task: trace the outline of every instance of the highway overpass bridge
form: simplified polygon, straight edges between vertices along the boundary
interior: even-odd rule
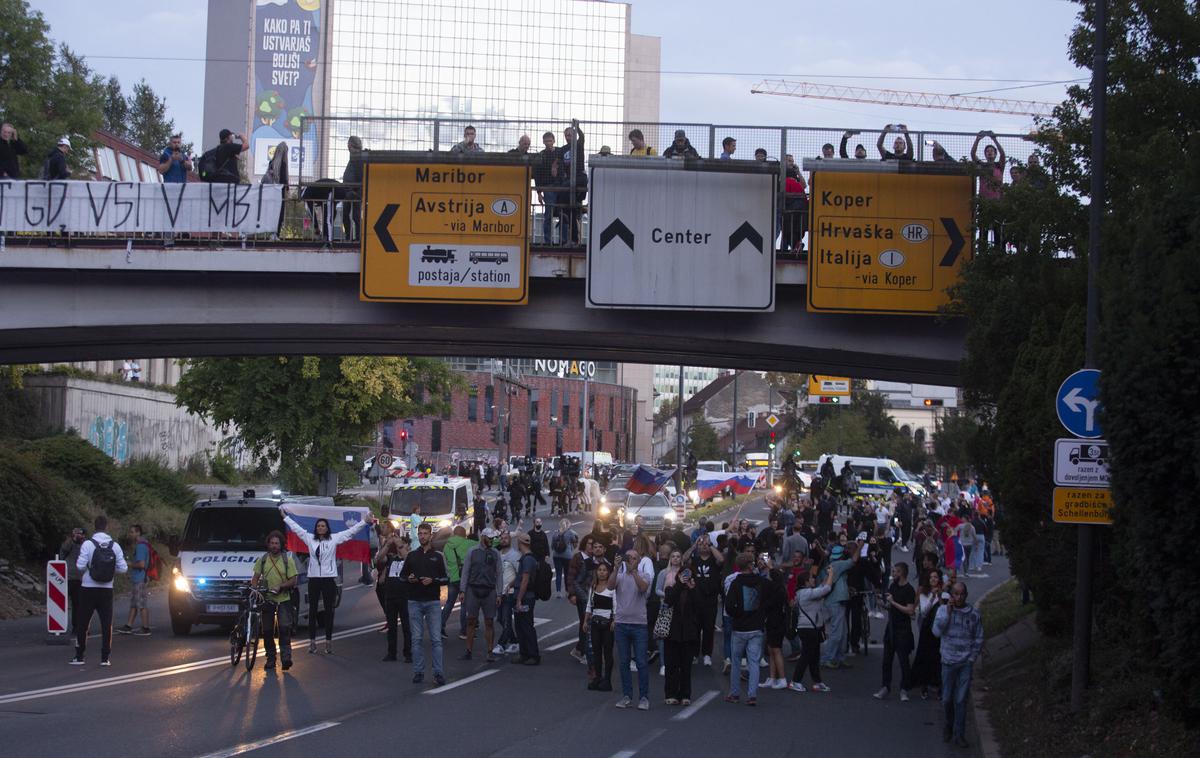
[[[356,249],[330,250],[316,246],[253,250],[169,247],[152,249],[16,246],[13,238],[0,252],[0,363],[54,362],[113,358],[303,354],[477,355],[481,356],[579,358],[820,373],[944,385],[958,384],[966,325],[962,320],[917,316],[883,316],[808,313],[805,303],[807,268],[802,261],[778,261],[776,307],[773,313],[609,310],[585,309],[584,283],[585,257],[581,251],[533,251],[528,306],[502,306],[372,303],[359,300],[359,254]]]

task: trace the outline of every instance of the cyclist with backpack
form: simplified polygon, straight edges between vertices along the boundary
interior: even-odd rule
[[[132,558],[129,562],[131,586],[130,602],[127,623],[116,630],[119,633],[140,636],[148,636],[152,633],[149,626],[148,595],[148,574],[151,567],[151,558],[152,550],[148,541],[144,539],[141,524],[132,524],[129,530],[129,536],[134,544]],[[136,619],[139,611],[141,616],[141,627],[135,630],[132,625]]]
[[[113,626],[113,581],[116,574],[128,572],[128,566],[121,547],[112,536],[106,533],[108,522],[103,514],[95,518],[93,536],[83,543],[76,564],[77,568],[83,572],[80,593],[80,611],[76,621],[76,651],[70,665],[81,665],[85,663],[86,642],[91,618],[94,613],[99,614],[101,625],[101,666],[111,666],[110,660]]]
[[[480,542],[469,550],[461,571],[460,590],[463,611],[466,617],[466,650],[460,659],[471,660],[474,640],[480,612],[484,619],[487,662],[491,663],[497,661],[493,650],[494,636],[494,621],[503,588],[503,573],[500,553],[493,545],[493,540],[499,537],[491,528],[482,530]]]

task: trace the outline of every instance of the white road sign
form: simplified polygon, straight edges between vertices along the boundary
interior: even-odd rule
[[[596,308],[755,311],[774,311],[774,226],[778,175],[755,163],[694,161],[608,157],[592,161],[586,306]]]
[[[1110,484],[1108,467],[1109,459],[1109,448],[1105,439],[1087,439],[1061,438],[1056,440],[1054,458],[1054,474],[1055,484],[1061,486],[1086,487],[1098,487],[1107,488]]]

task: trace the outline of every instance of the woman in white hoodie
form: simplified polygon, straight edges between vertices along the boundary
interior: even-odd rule
[[[307,570],[310,644],[309,653],[316,653],[316,625],[318,601],[323,599],[325,611],[324,621],[325,641],[325,654],[331,654],[335,604],[337,588],[337,546],[351,539],[357,531],[369,523],[376,523],[376,519],[371,516],[336,534],[332,533],[327,520],[322,517],[316,520],[312,534],[294,520],[280,507],[284,522],[306,545],[310,556]]]

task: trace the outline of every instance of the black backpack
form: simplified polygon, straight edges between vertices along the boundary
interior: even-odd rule
[[[495,549],[481,549],[482,559],[474,559],[468,566],[468,587],[482,587],[495,588],[498,566]]]
[[[725,611],[732,618],[741,618],[756,612],[760,606],[762,588],[742,577],[738,577],[730,586],[725,598]]]
[[[88,565],[88,572],[94,582],[101,583],[107,583],[113,581],[116,573],[116,555],[112,541],[101,543],[92,538],[91,541],[95,547]]]
[[[552,545],[554,552],[559,553],[564,553],[567,549],[567,543],[563,533],[560,532],[555,535]]]
[[[537,560],[537,572],[535,576],[535,593],[538,600],[547,601],[551,598],[553,585],[552,578],[552,569],[549,563],[544,560]]]
[[[201,180],[205,182],[211,182],[215,181],[219,168],[217,164],[217,148],[214,147],[204,152],[200,157],[197,168]]]

